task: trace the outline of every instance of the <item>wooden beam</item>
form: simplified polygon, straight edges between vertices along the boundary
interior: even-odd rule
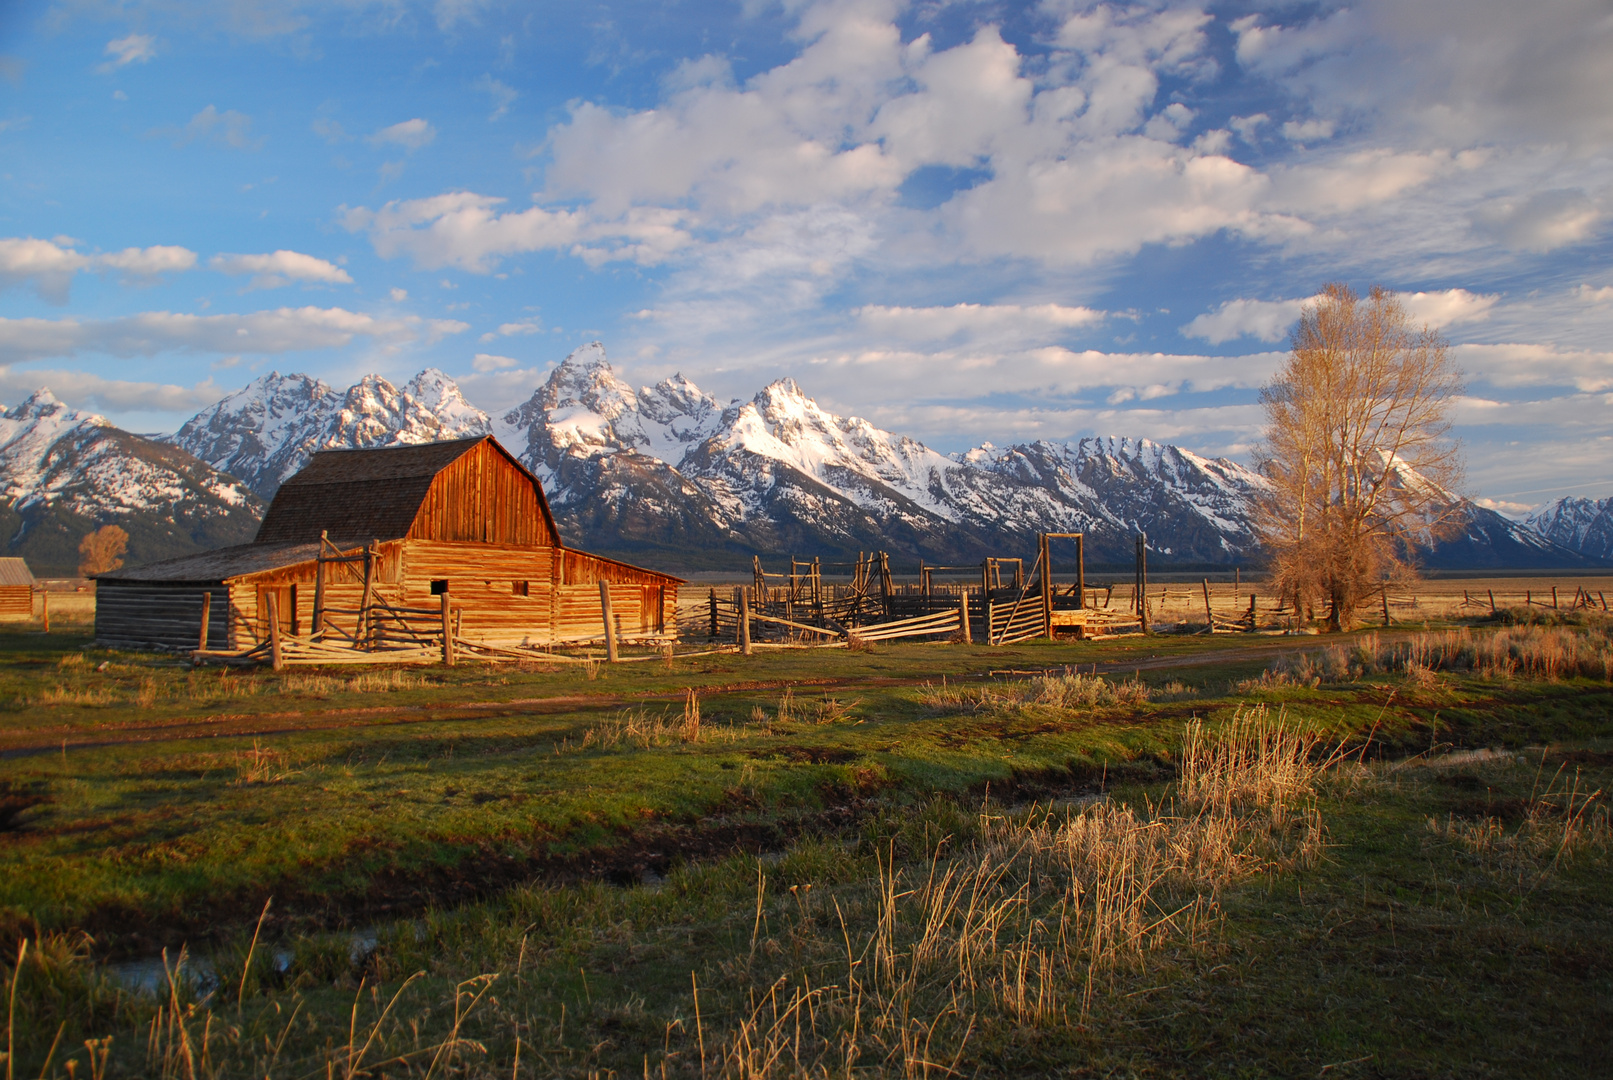
[[[1207,577],[1203,579],[1203,595],[1206,613],[1207,623],[1207,631],[1212,634],[1215,632],[1215,627],[1208,580]]]
[[[960,615],[963,644],[972,644],[971,628],[969,618],[967,588],[960,589]]]
[[[442,642],[442,661],[444,665],[450,667],[455,666],[454,638],[451,611],[451,599],[449,593],[445,592],[440,595],[440,619]]]
[[[753,654],[751,638],[749,591],[741,587],[739,591],[739,644],[742,655],[749,656]]]
[[[607,654],[607,662],[612,663],[618,662],[618,648],[610,595],[609,582],[602,579],[599,583],[601,598],[601,606]]]
[[[1042,600],[1042,617],[1044,636],[1051,640],[1053,636],[1052,609],[1053,598],[1050,559],[1050,543],[1048,534],[1042,533],[1039,537],[1039,548],[1038,557],[1041,568]]]
[[[211,589],[203,592],[200,620],[199,643],[198,650],[206,650],[208,646],[210,615],[212,596]]]
[[[280,630],[277,592],[272,589],[265,594],[269,627],[271,661],[273,670],[280,671],[285,667]]]

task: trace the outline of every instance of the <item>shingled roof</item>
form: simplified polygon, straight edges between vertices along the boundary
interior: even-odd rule
[[[333,541],[359,543],[403,538],[408,534],[438,473],[483,442],[491,442],[515,468],[530,478],[531,474],[489,436],[411,446],[324,451],[314,454],[306,466],[282,485],[269,507],[255,540],[259,544],[303,543],[316,540],[326,530]],[[553,520],[540,493],[539,503],[553,533]]]
[[[17,557],[5,557],[0,559],[0,586],[31,586],[35,584],[35,579],[24,559]]]

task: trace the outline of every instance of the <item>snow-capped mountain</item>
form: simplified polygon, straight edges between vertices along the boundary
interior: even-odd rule
[[[488,416],[467,402],[452,379],[435,369],[426,369],[400,389],[378,375],[369,375],[342,393],[307,375],[269,373],[188,420],[169,440],[218,469],[241,478],[260,498],[269,499],[285,479],[302,468],[312,454],[319,449],[425,443],[484,434],[490,430]]]
[[[43,388],[12,409],[0,411],[0,534],[6,554],[24,556],[37,573],[66,576],[76,572],[78,542],[85,534],[104,525],[117,524],[130,535],[126,559],[133,564],[251,540],[265,506],[262,501],[235,478],[220,473],[183,450],[118,429],[101,416],[70,409]]]
[[[567,543],[684,566],[730,566],[750,552],[837,556],[882,549],[909,562],[956,563],[1030,551],[1037,531],[1083,532],[1091,563],[1127,563],[1138,531],[1168,563],[1228,564],[1248,559],[1256,546],[1249,505],[1265,481],[1231,460],[1206,458],[1177,447],[1129,438],[1040,441],[946,455],[856,417],[841,417],[822,408],[791,379],[777,380],[749,399],[721,403],[680,374],[637,390],[616,375],[597,341],[572,352],[525,402],[494,420],[468,403],[450,378],[428,369],[400,389],[373,374],[344,392],[303,375],[267,375],[189,420],[170,441],[234,476],[266,499],[319,448],[416,443],[492,432],[540,477]],[[1588,560],[1491,511],[1464,502],[1465,530],[1426,557],[1432,566],[1571,566]]]
[[[1125,439],[1089,439],[1073,444],[1042,442],[948,456],[856,417],[840,417],[821,408],[792,379],[777,380],[749,400],[722,405],[681,375],[636,391],[613,373],[602,346],[594,342],[570,355],[526,403],[502,417],[495,430],[544,481],[563,531],[606,549],[696,544],[739,550],[830,552],[880,549],[941,562],[1019,547],[1037,531],[1085,531],[1094,560],[1125,558],[1139,526],[1157,537],[1162,553],[1182,561],[1223,562],[1237,558],[1253,545],[1245,505],[1260,479],[1231,461],[1212,461],[1176,448]]]
[[[1598,500],[1565,497],[1528,516],[1525,521],[1532,529],[1562,546],[1594,559],[1613,560],[1613,497]]]

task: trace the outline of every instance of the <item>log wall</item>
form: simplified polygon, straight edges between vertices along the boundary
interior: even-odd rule
[[[104,580],[97,583],[95,611],[95,640],[98,645],[117,648],[159,648],[191,651],[198,646],[203,593],[212,592],[209,622],[209,649],[235,648],[237,638],[231,633],[230,590],[223,584],[180,583]]]
[[[32,618],[34,608],[32,587],[27,585],[0,587],[0,618],[14,619],[19,618],[25,619]]]
[[[441,596],[432,592],[432,582],[443,581],[459,618],[463,638],[492,645],[544,645],[603,637],[599,580],[610,581],[613,613],[623,641],[673,640],[676,633],[676,579],[568,549],[408,540],[380,544],[374,583],[375,595],[395,607],[423,611],[439,607]],[[311,561],[231,581],[230,593],[231,625],[237,636],[231,647],[245,648],[267,639],[265,596],[276,590],[284,633],[306,636],[312,629],[317,564]],[[351,636],[357,633],[363,592],[361,563],[327,564],[324,593],[328,620]],[[407,614],[404,620],[426,632],[435,628],[431,615]]]

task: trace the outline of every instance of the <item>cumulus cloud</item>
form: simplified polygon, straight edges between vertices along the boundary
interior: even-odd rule
[[[484,353],[477,353],[473,356],[472,365],[476,372],[485,374],[516,367],[519,363],[516,359],[499,355]]]
[[[414,118],[379,129],[368,138],[371,143],[378,146],[390,144],[399,146],[410,152],[418,150],[429,144],[435,139],[436,129],[427,121],[420,118]]]
[[[690,242],[690,234],[679,226],[684,216],[679,211],[645,208],[632,210],[613,221],[601,221],[582,211],[533,207],[523,211],[497,212],[505,199],[462,191],[421,199],[392,201],[373,211],[365,207],[341,208],[340,222],[350,231],[367,233],[377,253],[388,258],[407,254],[422,268],[456,267],[478,273],[490,273],[500,260],[514,254],[562,248],[596,266],[612,260],[629,260],[642,265],[656,265]]]
[[[148,312],[126,317],[98,320],[0,319],[0,364],[98,354],[120,357],[151,356],[170,351],[234,354],[268,354],[342,347],[361,337],[389,346],[421,341],[428,342],[468,329],[467,324],[452,320],[428,320],[413,316],[382,318],[338,308],[303,307],[209,316],[164,312]]]
[[[69,238],[46,239],[26,238],[0,238],[0,288],[29,283],[43,299],[56,304],[68,302],[72,275],[82,271],[118,272],[126,283],[143,284],[165,273],[187,271],[195,265],[196,254],[182,247],[161,245],[144,248],[128,248],[118,252],[87,254],[78,252]]]
[[[96,69],[102,73],[106,73],[136,62],[142,63],[147,62],[156,55],[155,38],[151,35],[133,33],[128,36],[110,41],[105,47],[104,54],[110,58]]]
[[[210,267],[220,272],[234,276],[252,275],[249,289],[279,288],[295,281],[328,284],[352,284],[352,278],[345,270],[328,261],[302,253],[283,249],[267,254],[221,254],[213,257],[209,262]]]

